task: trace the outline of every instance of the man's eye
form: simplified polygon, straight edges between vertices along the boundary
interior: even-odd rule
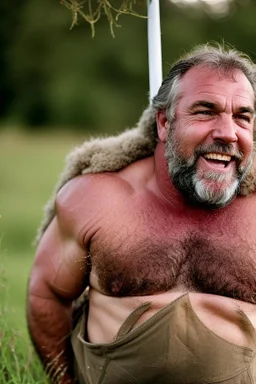
[[[250,123],[251,122],[251,118],[247,115],[238,115],[237,118],[247,122]]]
[[[212,116],[215,114],[211,111],[207,110],[200,110],[202,111],[197,111],[193,114],[198,115]]]

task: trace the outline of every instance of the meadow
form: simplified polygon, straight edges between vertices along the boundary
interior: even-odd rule
[[[28,278],[35,252],[35,245],[33,245],[37,228],[40,223],[44,206],[51,194],[59,174],[63,168],[66,155],[74,146],[82,142],[83,138],[73,135],[63,133],[55,134],[30,134],[15,130],[8,129],[0,131],[0,154],[1,158],[0,165],[0,383],[9,384],[43,384],[47,382],[40,365],[33,351],[29,338],[26,325],[26,294]]]

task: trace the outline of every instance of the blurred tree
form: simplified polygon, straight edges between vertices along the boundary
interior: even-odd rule
[[[90,132],[116,132],[134,124],[148,102],[147,24],[147,20],[124,15],[119,20],[121,27],[115,29],[115,38],[111,37],[107,20],[102,17],[97,24],[95,38],[91,38],[90,25],[82,21],[70,31],[72,20],[72,13],[57,2],[50,0],[38,0],[14,1],[12,8],[4,0],[0,5],[0,31],[2,50],[0,61],[2,76],[2,103],[0,113],[1,125],[11,123],[22,124],[34,130],[48,126],[63,129],[77,129]],[[168,72],[171,63],[187,50],[196,44],[208,41],[226,41],[255,58],[255,34],[256,4],[248,0],[234,0],[229,3],[228,11],[216,12],[204,3],[174,3],[169,0],[161,0],[161,14],[164,75]],[[136,12],[142,15],[146,13],[145,0],[136,3]]]
[[[0,4],[0,45],[1,49],[0,62],[1,79],[0,84],[1,99],[0,104],[0,116],[4,116],[4,115],[9,113],[8,109],[11,102],[15,94],[13,81],[11,74],[9,76],[9,69],[8,71],[9,63],[8,56],[7,52],[13,41],[13,37],[19,18],[19,12],[10,12],[10,6],[7,0],[3,0]],[[20,5],[18,0],[14,0],[12,4],[14,9],[20,10],[23,7]]]

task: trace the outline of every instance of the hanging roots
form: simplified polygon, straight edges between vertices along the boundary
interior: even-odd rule
[[[133,8],[137,1],[135,0],[121,0],[117,1],[107,0],[83,0],[85,1],[77,0],[60,0],[60,3],[68,8],[72,13],[72,20],[71,29],[78,24],[78,19],[81,18],[90,24],[91,28],[92,36],[93,38],[95,35],[95,24],[100,18],[102,14],[105,14],[109,22],[111,35],[114,37],[114,27],[119,27],[120,25],[118,23],[119,16],[123,14],[130,15],[142,18],[146,18],[146,16],[141,15],[134,11]],[[145,4],[145,0],[140,2]],[[112,4],[115,3],[115,6]]]

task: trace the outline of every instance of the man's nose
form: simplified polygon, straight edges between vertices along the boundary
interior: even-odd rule
[[[224,116],[216,122],[214,128],[212,132],[212,138],[216,141],[227,143],[232,143],[237,141],[238,140],[237,135],[237,128],[232,116]]]

